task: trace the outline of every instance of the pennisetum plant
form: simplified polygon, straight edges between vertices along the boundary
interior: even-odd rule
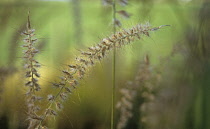
[[[43,98],[38,96],[37,97],[37,93],[41,88],[38,82],[38,79],[40,76],[38,69],[41,65],[40,64],[35,58],[36,54],[40,51],[39,50],[35,48],[35,43],[37,42],[37,38],[33,37],[35,36],[34,31],[35,33],[35,30],[31,28],[30,16],[30,12],[28,12],[28,17],[26,29],[24,32],[21,33],[26,37],[22,40],[26,43],[21,47],[25,48],[23,52],[24,56],[23,57],[24,61],[25,77],[25,85],[27,88],[28,89],[26,93],[26,102],[28,110],[27,112],[28,116],[29,124],[28,128],[30,129],[34,128],[34,125],[36,125],[37,120],[42,119],[35,113],[40,110],[40,108],[37,104],[37,101],[39,101]]]
[[[139,98],[141,98],[141,102],[139,107],[140,121],[140,126],[146,129],[150,129],[175,128],[183,128],[183,124],[177,124],[185,121],[183,116],[185,115],[186,108],[185,108],[187,100],[189,96],[188,96],[191,91],[190,89],[185,89],[186,87],[186,80],[184,79],[184,84],[181,85],[181,89],[180,89],[180,85],[172,86],[173,85],[168,86],[168,82],[167,84],[164,79],[165,73],[167,73],[167,69],[169,68],[172,61],[173,56],[180,54],[183,55],[182,51],[184,48],[175,44],[173,50],[172,48],[171,54],[161,59],[160,58],[160,63],[155,67],[153,67],[152,71],[149,77],[149,81],[145,82],[147,83],[142,83],[145,85],[138,85],[141,86],[138,99]],[[173,78],[171,74],[166,76],[169,78]],[[183,92],[185,97],[183,98],[182,94]],[[183,82],[179,81],[178,83],[183,83]],[[176,49],[178,48],[179,50]]]
[[[56,116],[58,111],[62,109],[62,102],[66,100],[69,94],[71,94],[75,88],[79,85],[79,80],[83,79],[84,77],[88,72],[90,68],[94,66],[97,62],[99,62],[112,50],[116,47],[117,48],[121,48],[121,47],[129,44],[136,39],[140,39],[144,36],[142,35],[149,36],[150,31],[154,31],[159,29],[166,25],[161,26],[153,28],[148,23],[144,24],[139,24],[129,29],[124,29],[100,41],[97,45],[93,46],[90,47],[83,51],[81,51],[80,55],[78,55],[73,63],[68,65],[68,67],[64,70],[62,70],[62,76],[60,77],[60,81],[52,83],[54,87],[58,88],[57,89],[57,93],[53,95],[53,94],[48,95],[49,106],[46,109],[44,113],[43,112],[41,116],[37,117],[42,119],[36,119],[39,121],[37,125],[36,126],[38,129],[42,127],[44,122],[49,116]]]
[[[143,62],[141,63],[137,73],[133,81],[131,81],[127,82],[125,86],[122,87],[119,91],[121,95],[121,97],[117,103],[116,106],[119,112],[119,118],[116,129],[123,129],[129,126],[129,125],[134,126],[133,122],[137,122],[135,124],[136,128],[140,127],[141,128],[157,128],[160,126],[154,126],[155,124],[157,125],[157,121],[151,119],[154,119],[161,116],[155,116],[154,111],[156,111],[156,109],[160,107],[159,105],[163,106],[166,103],[160,102],[163,100],[157,100],[158,96],[157,91],[158,93],[160,89],[164,88],[159,86],[161,81],[162,74],[167,65],[175,54],[180,53],[176,48],[179,46],[175,45],[170,55],[166,57],[161,59],[159,64],[157,66],[151,65],[150,60],[148,55],[146,55]]]
[[[144,61],[141,63],[139,68],[138,69],[137,75],[136,75],[134,80],[132,81],[127,82],[126,87],[124,87],[120,89],[121,97],[119,101],[117,102],[116,107],[119,110],[120,114],[119,120],[117,124],[117,129],[121,129],[125,128],[128,123],[128,121],[132,118],[134,114],[133,113],[135,109],[136,104],[135,104],[137,100],[138,105],[136,106],[141,106],[140,102],[141,103],[142,103],[147,99],[153,99],[154,97],[152,93],[153,91],[152,87],[155,85],[151,84],[152,80],[152,74],[151,67],[148,54],[147,56],[146,54]]]
[[[35,29],[31,29],[30,16],[28,12],[28,18],[26,30],[22,34],[26,36],[23,40],[26,43],[22,46],[25,48],[23,57],[25,61],[25,71],[26,69],[25,75],[26,81],[25,85],[28,89],[26,95],[27,100],[26,102],[28,109],[27,113],[28,115],[29,124],[28,129],[36,128],[37,129],[46,128],[44,125],[48,117],[57,115],[57,111],[61,111],[63,107],[62,104],[78,85],[80,80],[84,78],[84,77],[88,72],[90,68],[94,66],[98,62],[99,62],[112,50],[114,51],[113,58],[114,62],[113,63],[113,69],[115,66],[115,54],[116,48],[120,48],[131,43],[136,39],[140,39],[144,36],[150,36],[150,31],[155,31],[163,27],[169,25],[164,25],[157,27],[151,27],[149,23],[143,24],[139,24],[129,29],[123,29],[117,33],[115,27],[113,34],[103,39],[97,44],[88,48],[80,53],[75,59],[72,64],[69,64],[67,68],[66,68],[61,71],[62,75],[60,76],[60,80],[51,84],[57,89],[57,93],[53,94],[49,94],[47,98],[49,103],[44,112],[39,115],[37,113],[40,109],[37,102],[43,99],[36,94],[41,88],[38,82],[38,78],[40,77],[38,70],[41,65],[35,58],[36,54],[40,51],[35,48],[35,44],[37,40],[34,36]],[[115,78],[113,78],[113,87],[112,102],[113,106],[114,106]],[[111,128],[114,128],[114,107],[112,113],[112,119]],[[113,71],[113,77],[115,77],[115,68]],[[114,15],[116,13],[114,10]]]

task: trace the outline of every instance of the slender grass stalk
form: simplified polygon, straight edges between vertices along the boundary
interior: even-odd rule
[[[76,40],[74,40],[77,44],[82,45],[84,44],[82,44],[83,42],[83,32],[82,19],[82,15],[81,11],[82,13],[81,8],[82,10],[81,5],[81,0],[71,0],[73,1],[69,3],[72,4],[73,7],[71,8],[73,9],[72,12],[73,19],[74,33],[74,39]]]
[[[111,108],[112,106],[111,111],[111,129],[114,129],[115,124],[114,120],[115,114],[115,96],[116,80],[116,47],[114,42],[113,51],[113,61],[112,68],[113,66],[112,73],[112,103]],[[116,27],[115,23],[116,17],[116,0],[113,0],[113,6],[112,4],[113,14],[113,18],[114,22],[113,27],[113,32],[115,35],[116,31]]]

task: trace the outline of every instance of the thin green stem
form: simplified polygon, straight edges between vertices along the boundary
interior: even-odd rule
[[[115,83],[116,79],[116,47],[114,42],[113,58],[113,62],[112,66],[113,64],[112,68],[113,66],[112,75],[112,80],[113,78],[112,83],[112,102],[111,117],[111,129],[114,129],[115,125],[114,119],[115,113],[115,93],[116,81]],[[116,27],[115,23],[116,17],[116,2],[117,1],[113,0],[113,7],[112,5],[113,11],[113,21],[114,19],[113,28],[113,32],[115,35],[116,31]]]
[[[53,104],[61,93],[65,86],[67,84],[64,84],[64,86],[62,86],[58,93],[57,93],[55,97],[46,110],[47,111],[51,108]],[[43,122],[46,118],[47,117],[47,113],[45,113],[44,118],[43,116],[42,120],[40,120],[39,124],[37,129],[39,129],[41,126]]]

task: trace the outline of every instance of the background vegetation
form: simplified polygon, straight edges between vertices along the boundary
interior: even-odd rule
[[[160,81],[154,91],[155,102],[151,106],[147,107],[146,115],[150,116],[149,122],[143,122],[139,116],[134,115],[131,120],[125,128],[130,129],[141,129],[145,128],[164,129],[206,129],[210,128],[210,105],[208,101],[209,96],[210,84],[209,80],[210,76],[209,52],[210,6],[208,1],[188,0],[130,0],[127,6],[124,7],[117,5],[117,10],[123,9],[130,13],[131,17],[127,19],[117,16],[122,23],[122,28],[130,28],[139,23],[144,23],[148,21],[154,27],[161,25],[172,25],[156,32],[152,32],[150,36],[117,50],[116,72],[117,94],[116,101],[119,101],[122,95],[119,92],[126,84],[129,80],[133,81],[138,71],[140,62],[143,62],[145,55],[149,56],[150,64],[149,68],[156,73],[161,74]],[[103,6],[102,1],[98,0],[90,0],[70,1],[57,1],[33,0],[29,1],[19,0],[0,0],[0,67],[0,127],[6,129],[16,129],[27,128],[27,109],[25,103],[25,93],[27,89],[24,85],[24,79],[22,54],[23,36],[21,34],[26,28],[28,9],[31,13],[30,15],[32,28],[35,28],[36,37],[38,38],[37,47],[40,51],[36,58],[43,66],[39,69],[41,77],[39,81],[42,88],[41,95],[45,97],[54,91],[50,84],[60,76],[60,71],[80,53],[79,51],[96,44],[102,39],[112,34],[112,11],[111,6]],[[64,103],[64,109],[58,113],[56,117],[48,120],[46,124],[49,128],[68,129],[108,129],[110,125],[111,93],[112,55],[107,55],[104,60],[97,64],[80,83],[79,87],[75,91]],[[140,114],[138,102],[142,100],[137,100],[133,103],[137,105],[137,109],[133,110],[133,114]],[[119,120],[120,112],[116,108],[116,124]],[[40,102],[41,106],[46,107],[46,102]],[[153,84],[154,78],[147,80]],[[165,118],[157,122],[157,118]]]

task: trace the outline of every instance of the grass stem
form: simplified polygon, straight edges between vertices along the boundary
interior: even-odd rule
[[[115,83],[116,79],[116,46],[114,42],[113,57],[113,61],[112,68],[113,66],[112,73],[112,103],[111,107],[112,105],[111,114],[111,129],[114,129],[115,123],[114,124],[115,109],[115,93],[116,81]],[[116,27],[115,23],[116,17],[116,0],[113,0],[113,7],[112,5],[113,11],[113,18],[114,22],[113,27],[113,32],[115,35],[116,31]]]

